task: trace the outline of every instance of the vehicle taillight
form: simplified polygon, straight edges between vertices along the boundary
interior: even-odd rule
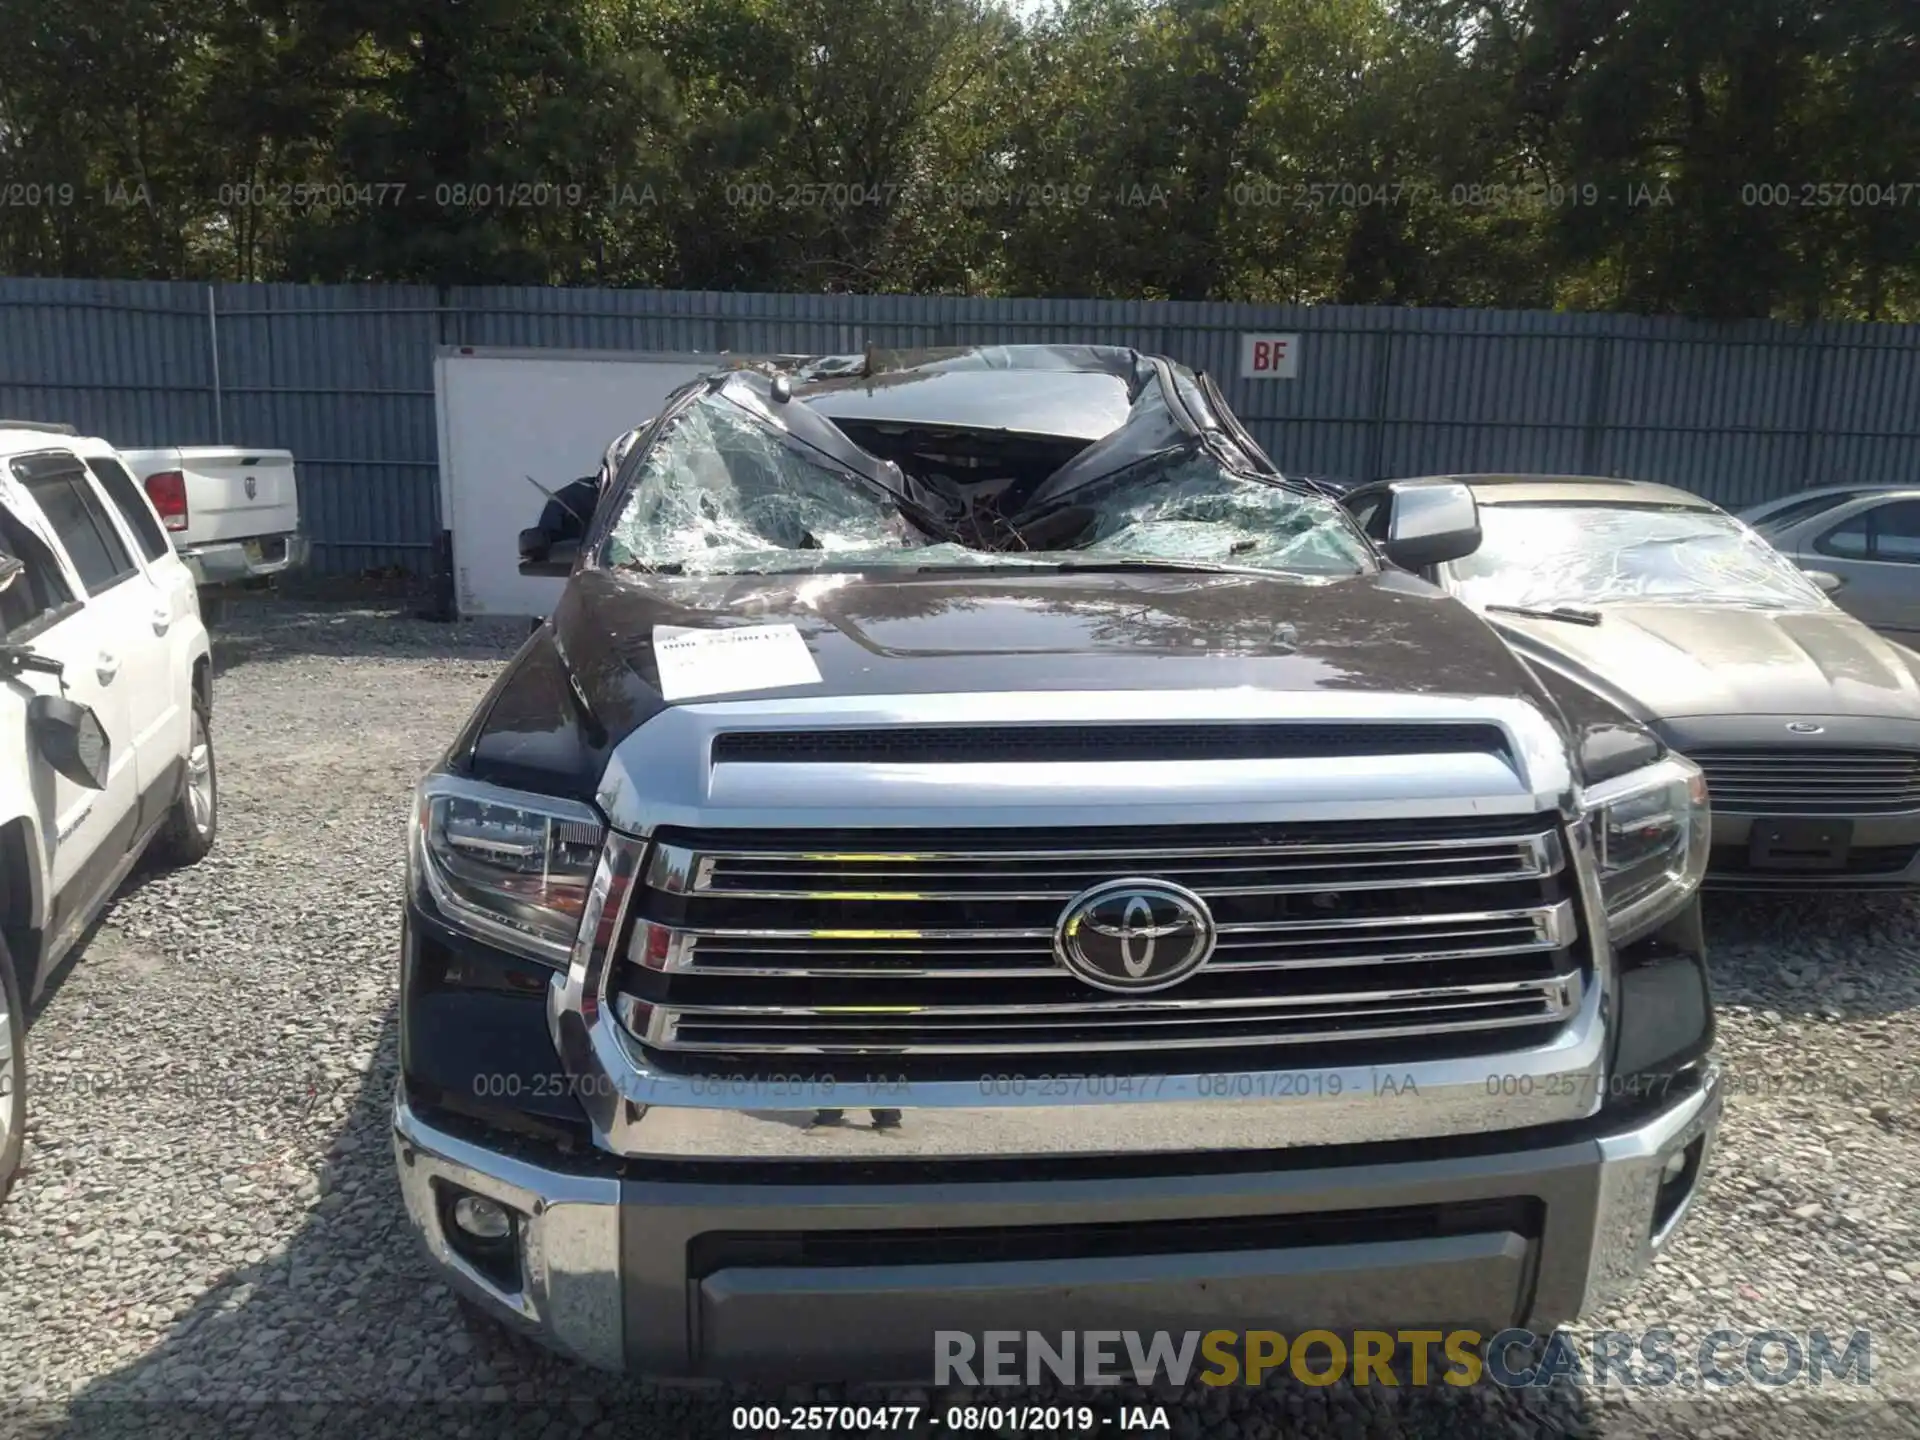
[[[188,528],[188,505],[183,472],[163,471],[147,475],[144,484],[149,497],[168,531],[183,531]]]

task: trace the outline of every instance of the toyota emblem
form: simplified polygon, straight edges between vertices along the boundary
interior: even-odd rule
[[[1212,954],[1218,936],[1207,902],[1189,889],[1165,881],[1129,878],[1102,883],[1075,897],[1063,911],[1055,930],[1054,951],[1061,964],[1084,982],[1104,990],[1134,993],[1162,989],[1184,980],[1200,968]]]
[[[1791,733],[1799,735],[1812,735],[1824,733],[1824,727],[1818,723],[1802,720],[1796,720],[1786,724],[1785,728]]]
[[[250,500],[255,499],[257,492],[257,480],[253,475],[243,477],[243,485],[246,498]]]

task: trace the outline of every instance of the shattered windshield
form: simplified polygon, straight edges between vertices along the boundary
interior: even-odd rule
[[[1336,505],[1321,497],[1236,475],[1202,452],[1149,462],[1087,488],[1075,496],[1076,506],[1091,511],[1091,523],[1074,550],[1094,556],[1190,560],[1323,575],[1361,574],[1368,566],[1366,545]]]
[[[1448,567],[1453,591],[1472,604],[1538,608],[1567,603],[1586,605],[1611,601],[1704,602],[1778,608],[1826,608],[1824,594],[1787,559],[1729,515],[1716,511],[1574,504],[1503,504],[1480,507],[1483,541],[1476,552]]]
[[[603,558],[611,566],[694,573],[741,573],[806,568],[822,557],[861,558],[898,552],[926,543],[887,497],[858,477],[805,455],[731,402],[709,394],[685,410],[647,458],[609,535]]]
[[[793,443],[765,420],[721,394],[707,393],[690,403],[644,461],[609,532],[601,557],[611,567],[681,574],[774,573],[825,569],[1076,564],[1102,560],[1207,563],[1326,576],[1364,574],[1372,564],[1366,544],[1336,506],[1321,497],[1232,472],[1196,444],[1151,457],[1110,476],[1089,480],[1040,510],[1030,528],[1025,516],[997,516],[962,535],[932,533],[937,522],[924,513],[911,521],[901,499],[883,485]]]

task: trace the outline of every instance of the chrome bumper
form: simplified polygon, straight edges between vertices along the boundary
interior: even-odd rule
[[[197,586],[211,586],[267,577],[306,566],[310,550],[308,538],[298,535],[262,537],[273,554],[256,556],[245,541],[219,542],[180,550],[180,557],[193,575]]]
[[[915,1380],[932,1367],[932,1329],[1161,1327],[1291,1323],[1330,1326],[1429,1322],[1542,1329],[1571,1319],[1623,1292],[1672,1237],[1697,1193],[1723,1103],[1717,1071],[1696,1090],[1637,1125],[1551,1146],[1434,1158],[1314,1166],[1310,1150],[1273,1155],[1274,1168],[1247,1173],[1183,1173],[1177,1157],[1161,1156],[1154,1175],[975,1180],[963,1169],[941,1180],[874,1181],[858,1166],[823,1166],[821,1180],[736,1181],[618,1177],[599,1166],[511,1155],[429,1124],[395,1094],[394,1149],[412,1224],[449,1283],[510,1325],[588,1364],[674,1377]],[[1371,1224],[1369,1214],[1433,1207],[1435,1215],[1523,1200],[1532,1219],[1431,1237],[1358,1234],[1227,1254],[1143,1246],[1136,1256],[1097,1246],[1057,1258],[965,1260],[966,1238],[942,1232],[1069,1233],[1082,1226],[1147,1227],[1334,1216]],[[442,1222],[441,1187],[488,1197],[518,1212],[518,1284],[501,1285],[461,1256]],[[872,1250],[873,1259],[811,1264],[799,1242],[841,1234]],[[1659,1219],[1664,1168],[1700,1142]],[[762,1244],[756,1253],[724,1250],[742,1236]],[[875,1233],[909,1244],[876,1246]]]

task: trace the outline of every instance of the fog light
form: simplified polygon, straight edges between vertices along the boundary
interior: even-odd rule
[[[475,1195],[464,1195],[456,1200],[452,1211],[455,1224],[466,1234],[478,1240],[492,1241],[506,1239],[512,1232],[512,1219],[507,1209],[491,1199]]]
[[[1652,1221],[1652,1231],[1655,1236],[1661,1235],[1669,1228],[1697,1182],[1706,1144],[1704,1135],[1668,1157],[1664,1162],[1657,1190]]]

